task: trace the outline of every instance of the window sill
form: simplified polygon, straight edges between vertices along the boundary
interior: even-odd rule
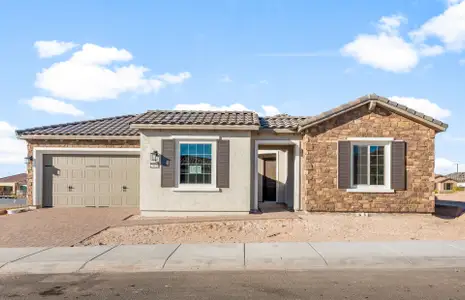
[[[210,187],[178,187],[176,188],[175,188],[170,189],[174,192],[220,192],[220,188]]]
[[[392,189],[382,188],[352,188],[346,190],[347,192],[358,193],[392,193],[396,192]]]

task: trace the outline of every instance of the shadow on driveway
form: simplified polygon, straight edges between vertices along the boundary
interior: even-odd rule
[[[457,201],[444,200],[440,200],[436,199],[435,202],[435,211],[434,215],[437,217],[444,219],[452,219],[460,217],[465,211],[465,202]]]

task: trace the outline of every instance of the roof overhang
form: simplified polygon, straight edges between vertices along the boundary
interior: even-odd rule
[[[382,107],[398,114],[419,123],[431,128],[439,132],[444,132],[447,128],[447,124],[445,127],[442,123],[440,124],[436,123],[434,119],[431,118],[431,121],[411,113],[409,111],[398,108],[388,104],[382,101],[376,100],[372,100],[370,101],[362,102],[355,105],[349,106],[346,108],[328,115],[322,118],[317,119],[309,121],[305,121],[301,123],[298,128],[298,132],[301,132],[306,129],[319,124],[333,118],[346,113],[350,111],[363,106],[368,105],[370,112],[374,110],[376,106]]]
[[[130,127],[134,129],[145,130],[224,130],[247,131],[257,131],[260,127],[257,125],[206,125],[184,124],[178,124],[180,125],[172,124],[131,124]]]

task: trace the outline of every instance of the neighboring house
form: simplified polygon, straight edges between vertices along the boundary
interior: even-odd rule
[[[435,190],[439,193],[444,192],[453,191],[454,189],[457,185],[457,181],[456,181],[453,179],[446,176],[440,175],[435,175]]]
[[[21,173],[19,174],[13,175],[1,178],[0,179],[0,197],[5,196],[12,197],[10,196],[19,197],[23,197],[23,200],[26,195],[26,191],[27,175],[26,173]]]
[[[434,211],[434,143],[436,134],[446,130],[446,124],[382,97],[370,94],[316,116],[308,117],[295,117],[284,115],[260,118],[255,112],[207,111],[177,111],[155,110],[140,114],[39,127],[17,131],[18,137],[27,141],[30,160],[28,164],[28,200],[30,204],[45,206],[130,206],[139,207],[143,216],[166,216],[244,214],[257,210],[262,200],[284,203],[292,210],[344,212],[415,212],[428,213]]]
[[[454,172],[456,173],[451,173],[445,176],[452,179],[456,181],[457,182],[457,186],[461,187],[465,187],[465,172]]]

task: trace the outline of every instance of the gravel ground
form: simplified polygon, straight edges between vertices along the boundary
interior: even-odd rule
[[[372,214],[368,216],[357,216],[353,214],[319,213],[305,214],[296,219],[255,220],[239,221],[206,222],[114,227],[100,233],[83,242],[82,245],[145,244],[172,243],[215,243],[248,242],[287,242],[296,241],[301,242],[314,241],[362,241],[417,240],[446,240],[465,239],[465,217],[454,219],[443,219],[430,215],[394,214]]]

